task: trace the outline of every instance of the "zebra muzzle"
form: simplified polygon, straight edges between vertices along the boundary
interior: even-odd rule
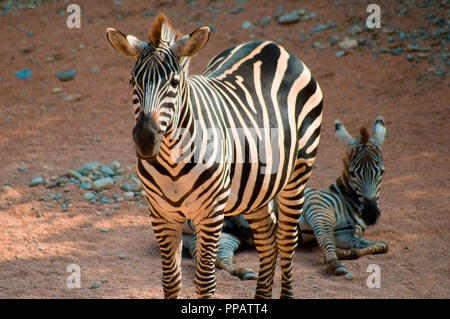
[[[136,148],[136,153],[139,158],[145,160],[152,160],[157,156],[159,149],[163,136],[163,132],[161,131],[158,119],[156,112],[149,113],[141,112],[138,118],[135,126],[132,132]]]
[[[365,198],[363,203],[363,207],[361,212],[361,216],[364,221],[367,225],[374,225],[379,217],[380,215],[380,210],[379,210],[377,201],[374,199],[369,199]]]

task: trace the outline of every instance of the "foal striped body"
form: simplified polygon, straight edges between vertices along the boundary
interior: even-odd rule
[[[132,74],[136,120],[134,135],[138,157],[137,170],[147,194],[154,232],[160,245],[163,269],[163,285],[165,298],[178,297],[181,286],[181,239],[183,224],[188,217],[195,226],[197,234],[197,255],[195,285],[198,297],[211,297],[215,288],[215,262],[224,215],[244,214],[254,233],[256,246],[260,254],[260,267],[255,297],[270,297],[277,255],[281,256],[282,278],[282,297],[292,297],[292,260],[297,240],[297,224],[303,203],[303,188],[309,177],[319,141],[322,112],[322,93],[309,71],[297,58],[275,43],[268,41],[255,41],[231,48],[214,57],[202,75],[188,76],[189,57],[206,43],[205,36],[206,28],[201,28],[181,38],[171,29],[164,17],[159,16],[153,29],[160,29],[160,41],[142,47],[137,56],[137,62]],[[266,204],[278,195],[279,221],[277,226]],[[110,31],[107,37],[117,50],[123,49],[112,40],[114,32]]]

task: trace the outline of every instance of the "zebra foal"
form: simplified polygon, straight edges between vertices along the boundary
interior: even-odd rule
[[[374,225],[381,214],[378,205],[380,188],[384,171],[384,166],[381,149],[385,136],[386,129],[384,121],[380,115],[375,121],[373,128],[373,137],[369,138],[369,133],[365,127],[361,127],[359,137],[355,138],[349,134],[342,123],[336,120],[335,125],[336,136],[346,145],[346,155],[344,159],[344,171],[328,189],[317,190],[305,188],[305,201],[303,213],[299,221],[301,237],[304,242],[315,238],[322,250],[327,267],[337,275],[345,275],[349,280],[353,277],[347,268],[342,265],[339,259],[355,259],[365,255],[385,253],[388,251],[388,244],[380,240],[371,240],[361,238],[365,231],[367,225]]]
[[[195,287],[198,297],[209,298],[215,291],[215,264],[224,215],[244,215],[254,233],[256,247],[259,253],[260,264],[255,297],[270,299],[277,256],[280,255],[282,275],[281,297],[292,297],[292,261],[297,241],[297,223],[302,209],[304,186],[310,175],[319,142],[322,114],[322,91],[304,64],[280,46],[270,41],[257,41],[241,44],[224,51],[211,60],[202,75],[189,75],[189,59],[200,52],[209,40],[210,32],[208,27],[198,28],[188,35],[182,35],[171,27],[164,15],[160,14],[153,24],[148,43],[109,27],[106,32],[108,41],[120,54],[136,58],[130,81],[133,91],[133,104],[136,121],[133,133],[137,157],[137,172],[146,192],[153,229],[160,247],[162,263],[162,281],[165,298],[177,298],[181,288],[181,242],[183,225],[187,218],[191,220],[197,232]],[[279,207],[278,224],[268,208],[268,204],[276,195]]]

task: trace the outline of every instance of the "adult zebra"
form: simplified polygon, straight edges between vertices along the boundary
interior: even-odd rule
[[[160,14],[155,20],[148,43],[111,28],[107,28],[107,39],[120,54],[137,58],[131,77],[134,110],[137,122],[133,130],[137,156],[137,172],[146,191],[153,228],[161,249],[164,294],[166,298],[177,298],[181,287],[181,247],[182,229],[186,218],[191,219],[197,231],[197,258],[195,278],[195,289],[200,298],[212,297],[215,289],[215,261],[224,214],[229,215],[245,214],[255,236],[255,244],[261,260],[255,297],[270,298],[278,252],[281,258],[282,280],[281,297],[292,297],[292,260],[297,241],[297,223],[302,208],[304,186],[309,177],[319,144],[322,113],[322,92],[304,64],[280,46],[270,41],[258,41],[242,44],[226,50],[213,58],[202,75],[188,76],[189,60],[203,48],[209,39],[210,29],[202,26],[190,34],[182,36],[170,26],[164,15]],[[277,195],[280,212],[277,225],[268,210],[267,203]]]

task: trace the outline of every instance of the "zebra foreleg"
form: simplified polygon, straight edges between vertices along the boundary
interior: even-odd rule
[[[323,254],[325,263],[328,269],[332,271],[335,275],[344,276],[348,279],[352,279],[354,277],[347,268],[340,263],[336,249],[334,227],[336,220],[335,213],[331,214],[327,211],[322,211],[318,208],[310,207],[308,212],[307,219],[313,230],[314,235]]]
[[[194,279],[195,287],[196,292],[199,298],[211,298],[214,294],[216,285],[215,266],[216,258],[218,251],[219,242],[223,221],[223,212],[216,212],[199,221],[193,220],[196,231],[196,238],[197,244],[194,253],[196,262],[195,263],[196,271]],[[193,252],[191,248],[191,254]]]
[[[161,218],[156,218],[152,216],[152,223],[155,235],[159,244],[161,254],[162,266],[162,282],[165,299],[173,299],[178,298],[181,287],[181,263],[182,241],[182,231],[184,223],[171,223]]]
[[[353,233],[349,233],[340,236],[336,236],[336,244],[338,248],[342,249],[337,252],[338,259],[356,259],[362,256],[373,254],[378,254],[387,253],[388,249],[388,243],[380,240],[370,240],[357,237]]]
[[[268,205],[263,207],[248,213],[244,215],[253,232],[254,242],[259,255],[260,264],[255,295],[255,298],[262,299],[271,298],[273,282],[278,253],[276,242],[276,220],[273,214],[269,214]]]

